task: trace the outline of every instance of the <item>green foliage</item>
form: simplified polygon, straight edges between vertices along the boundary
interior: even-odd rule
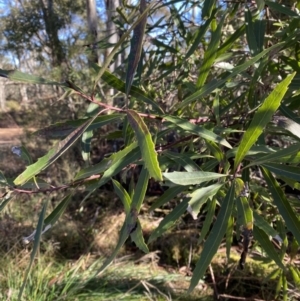
[[[299,166],[300,161],[299,136],[296,130],[299,123],[298,84],[299,71],[297,52],[300,30],[295,24],[300,18],[296,11],[274,2],[267,1],[270,10],[278,12],[284,16],[279,24],[275,26],[258,6],[252,3],[250,7],[231,3],[219,5],[218,1],[204,1],[202,14],[203,20],[186,21],[193,8],[188,1],[172,1],[168,4],[146,4],[141,0],[141,11],[132,6],[122,10],[122,28],[128,28],[100,66],[94,64],[89,89],[67,83],[61,84],[15,71],[1,70],[0,75],[18,81],[30,83],[56,85],[100,107],[96,115],[87,114],[85,119],[65,121],[38,131],[62,139],[50,151],[13,180],[14,186],[0,173],[1,186],[5,186],[9,194],[2,198],[1,209],[21,186],[52,164],[81,137],[89,144],[85,151],[86,160],[92,137],[92,130],[111,125],[111,135],[123,142],[121,148],[103,158],[98,164],[83,167],[70,183],[63,183],[63,188],[72,188],[75,194],[83,185],[86,189],[86,199],[106,183],[112,181],[116,195],[122,200],[126,216],[116,248],[103,264],[99,271],[105,270],[115,258],[129,236],[142,251],[148,252],[139,218],[150,178],[166,190],[151,206],[151,211],[168,203],[172,204],[172,209],[151,234],[148,243],[163,235],[189,211],[195,219],[199,213],[205,213],[205,220],[199,238],[203,249],[192,276],[189,292],[193,290],[204,276],[208,267],[226,236],[227,254],[230,258],[230,243],[244,235],[243,251],[241,261],[245,262],[253,232],[254,248],[264,252],[265,259],[277,265],[278,292],[286,298],[289,285],[299,286],[299,270],[287,248],[286,232],[291,232],[296,244],[300,244],[299,202],[295,202],[284,190],[286,186],[300,189]],[[125,53],[132,31],[131,46],[125,73],[118,69],[112,75],[107,69],[119,51]],[[126,108],[123,102],[108,106],[99,87],[114,88],[124,97],[129,98]],[[68,194],[44,223],[56,221],[66,208],[70,198]],[[23,193],[46,191],[37,185],[23,188]],[[139,84],[132,85],[137,68],[141,68]],[[156,29],[156,40],[149,44],[148,38]],[[116,128],[115,121],[122,123],[122,131]],[[279,241],[274,248],[273,238]],[[290,266],[286,267],[285,260],[289,260]],[[103,114],[109,109],[108,115]]]

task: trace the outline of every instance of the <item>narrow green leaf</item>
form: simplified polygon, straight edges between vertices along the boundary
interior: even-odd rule
[[[298,115],[296,114],[289,108],[283,104],[281,104],[279,108],[280,111],[283,115],[297,123],[300,124],[300,119]]]
[[[9,78],[10,80],[15,81],[31,84],[40,84],[51,85],[64,86],[66,85],[58,82],[46,80],[46,79],[32,75],[21,72],[17,70],[6,70],[0,69],[0,76],[5,78]]]
[[[14,185],[21,185],[25,183],[34,176],[38,174],[42,170],[48,167],[60,157],[67,149],[71,147],[89,126],[93,122],[97,116],[96,116],[87,121],[79,127],[63,140],[58,143],[43,157],[39,158],[37,162],[27,167],[25,171],[14,180]]]
[[[243,228],[247,228],[249,230],[253,228],[253,212],[249,204],[249,200],[245,197],[243,196],[241,196],[236,199],[237,209],[237,218],[238,224],[242,226]]]
[[[148,249],[143,240],[141,227],[138,218],[138,208],[134,207],[137,205],[138,207],[142,194],[144,193],[143,186],[138,193],[138,196],[131,203],[130,210],[126,216],[124,223],[121,230],[119,239],[117,245],[115,249],[111,255],[103,264],[99,271],[97,271],[96,275],[101,272],[105,270],[111,262],[112,262],[119,252],[119,251],[126,241],[130,234],[132,234],[138,230],[136,234],[131,237],[136,242],[137,246],[147,253]],[[144,179],[147,173],[145,170]]]
[[[81,140],[81,151],[83,159],[85,162],[89,163],[90,159],[91,142],[93,137],[93,130],[86,130],[83,134]],[[100,112],[100,108],[98,104],[94,103],[90,103],[87,109],[86,113],[86,117],[89,118],[90,118],[94,116]]]
[[[120,236],[117,244],[114,250],[110,256],[108,257],[100,268],[95,274],[95,276],[102,272],[108,267],[118,254],[120,250],[126,241],[129,236],[129,233],[127,228],[126,221],[125,221],[120,232]]]
[[[167,51],[171,53],[176,54],[178,53],[178,50],[173,47],[172,47],[169,45],[165,44],[157,39],[155,38],[151,38],[149,42],[159,48],[163,48],[165,52],[166,51]]]
[[[170,122],[183,129],[184,130],[199,136],[204,139],[215,142],[216,143],[221,144],[229,148],[232,148],[230,144],[223,138],[217,135],[213,132],[206,129],[205,128],[198,125],[193,124],[190,122],[186,120],[180,118],[168,116],[165,116],[164,119]]]
[[[146,125],[143,120],[135,111],[131,110],[127,110],[127,114],[129,122],[134,131],[136,135],[141,152],[143,160],[144,160],[145,166],[148,170],[151,178],[152,176],[155,180],[162,181],[162,176],[160,168],[158,162],[157,158],[157,154],[155,150],[155,146],[152,140],[151,135]]]
[[[298,268],[291,265],[290,267],[289,265],[289,269],[292,275],[293,280],[296,285],[299,286],[300,284],[300,277]]]
[[[255,160],[246,166],[244,167],[247,168],[251,166],[265,164],[263,163],[276,161],[278,162],[281,159],[285,157],[288,157],[297,154],[300,150],[300,143],[296,143],[278,151],[261,157],[257,160]]]
[[[117,174],[126,167],[140,159],[141,155],[138,147],[136,142],[133,142],[131,146],[129,146],[130,150],[125,149],[114,154],[109,158],[102,161],[106,160],[108,161],[103,162],[104,165],[101,166],[101,170],[103,167],[105,171],[103,175],[99,181],[98,179],[97,185],[93,182],[89,190],[89,192],[82,201],[82,203],[98,188],[107,183],[111,178]],[[80,178],[89,172],[93,174],[93,170],[89,169],[88,171],[84,169],[84,172],[80,172]],[[107,165],[104,167],[106,163]]]
[[[51,188],[51,185],[42,179],[41,179],[37,177],[32,177],[34,178],[29,179],[26,183],[20,186],[21,189],[32,190],[43,189],[47,189]]]
[[[159,225],[151,234],[148,241],[148,244],[155,240],[157,238],[164,234],[184,213],[187,209],[188,203],[188,199],[185,199],[178,205],[161,221]]]
[[[257,9],[260,11],[262,11],[265,7],[265,1],[263,0],[255,0],[255,1],[257,5]]]
[[[225,199],[222,201],[220,210],[216,220],[210,233],[207,239],[204,244],[202,252],[194,270],[193,274],[188,291],[188,294],[196,287],[198,283],[203,277],[209,264],[210,264],[220,245],[226,231],[227,227],[228,221],[232,213],[232,209],[234,201],[235,189],[235,182],[233,182],[231,186],[226,195]]]
[[[270,191],[273,198],[273,201],[284,220],[288,229],[292,232],[298,243],[300,244],[300,222],[298,218],[281,188],[280,187],[278,183],[273,176],[270,171],[262,167],[261,169]]]
[[[276,153],[276,152],[278,148],[273,148],[263,145],[253,145],[250,150],[249,149],[246,155],[248,161],[249,160],[253,159],[253,157],[258,157],[262,154],[271,154]],[[239,148],[233,148],[226,152],[226,158],[228,159],[236,156],[238,149]],[[247,166],[245,168],[249,166],[247,164]]]
[[[204,56],[201,67],[200,66],[199,74],[196,86],[197,88],[198,89],[202,87],[206,81],[208,75],[211,69],[213,64],[215,63],[215,59],[217,54],[217,50],[221,40],[222,30],[223,25],[226,15],[227,14],[224,14],[218,25],[216,30],[211,33],[211,40],[204,54]],[[214,1],[209,1],[209,0],[205,2],[212,2]]]
[[[205,220],[201,229],[201,232],[198,243],[201,244],[202,242],[205,238],[212,224],[215,213],[216,205],[216,198],[212,198],[214,199],[210,202],[209,203],[207,213],[205,216]]]
[[[221,86],[229,80],[237,75],[251,66],[255,63],[265,55],[271,51],[281,47],[285,45],[285,41],[272,46],[266,49],[253,58],[238,66],[231,70],[231,73],[223,79],[219,80],[215,80],[215,79],[206,84],[193,94],[189,96],[180,103],[177,108],[181,108],[186,106],[193,101],[205,96],[209,94]]]
[[[254,23],[254,32],[256,40],[258,52],[257,50],[257,54],[258,53],[262,51],[263,51],[264,47],[265,41],[266,20],[258,19],[256,19]]]
[[[193,214],[195,214],[195,216],[197,216],[203,204],[204,204],[215,195],[224,184],[224,183],[220,184],[215,184],[205,187],[200,188],[195,190],[189,195],[192,198],[189,200],[189,204],[192,210]]]
[[[14,196],[13,191],[9,191],[5,193],[0,199],[0,212],[1,212],[13,197]]]
[[[282,276],[283,272],[281,269],[280,271],[277,284],[276,287],[275,294],[274,298],[275,296],[275,300],[278,299],[279,299],[279,294],[281,293],[282,283],[283,285],[282,280]]]
[[[130,152],[124,156],[124,157],[117,160],[112,164],[109,167],[104,173],[100,180],[98,184],[98,188],[99,187],[107,183],[113,176],[117,174],[127,166],[140,159],[141,155],[139,148],[135,148]]]
[[[132,241],[136,244],[137,247],[145,253],[149,253],[149,251],[148,247],[145,242],[144,239],[141,226],[139,219],[137,219],[137,228],[132,232],[130,236],[131,236]]]
[[[8,186],[8,184],[7,180],[2,171],[0,171],[0,186]]]
[[[134,194],[132,198],[132,202],[131,207],[136,209],[139,213],[142,204],[145,197],[146,192],[148,184],[149,179],[149,175],[148,171],[144,166],[139,176],[139,178],[135,189]]]
[[[278,126],[283,128],[293,134],[295,137],[300,138],[300,125],[298,119],[297,122],[296,122],[290,119],[286,118],[282,118],[278,120]]]
[[[60,217],[64,212],[70,202],[72,198],[72,193],[63,198],[63,199],[50,214],[44,221],[44,224],[45,228],[48,226],[54,227],[53,226]]]
[[[90,177],[91,176],[98,174],[100,174],[110,167],[112,164],[112,160],[108,158],[104,158],[101,162],[92,166],[87,167],[80,170],[77,174],[74,179],[75,181],[78,180]]]
[[[230,257],[230,253],[232,245],[233,239],[234,221],[234,220],[233,216],[230,216],[228,220],[228,222],[226,232],[226,252],[227,262],[229,262]]]
[[[87,162],[89,162],[90,159],[91,143],[93,136],[93,131],[85,131],[82,136],[81,141],[81,146],[82,152],[81,150],[83,160]]]
[[[278,234],[278,233],[263,216],[259,215],[255,210],[253,213],[255,226],[259,228],[269,236],[273,238],[274,238],[279,235]]]
[[[205,0],[203,4],[203,7],[201,12],[202,14],[202,19],[204,20],[210,17],[214,6],[215,6],[216,2],[215,0]]]
[[[153,8],[156,3],[155,2],[151,2],[143,11],[143,12],[129,29],[121,36],[119,40],[114,47],[105,60],[103,65],[100,69],[96,76],[94,88],[96,88],[95,87],[102,76],[107,69],[110,63],[114,57],[117,52],[119,47],[124,44],[124,42],[130,35],[130,34],[134,29],[147,15],[150,9]]]
[[[248,92],[248,102],[251,109],[255,109],[260,103],[261,99],[259,99],[259,98],[256,92],[257,92],[257,83],[261,77],[262,73],[263,75],[264,70],[269,63],[269,58],[266,56],[260,60],[259,65],[257,68],[256,67],[253,75],[252,75]]]
[[[240,39],[240,37],[244,34],[245,30],[245,24],[242,25],[242,26],[237,29],[234,33],[229,35],[229,36],[222,45],[221,44],[217,52],[217,58],[218,58],[228,50],[232,48],[236,40]]]
[[[226,177],[227,175],[211,172],[196,171],[194,172],[177,172],[163,173],[164,178],[173,183],[179,185],[194,185],[209,181],[218,179],[222,177]]]
[[[44,204],[41,212],[39,218],[35,234],[34,239],[34,243],[30,258],[30,262],[28,267],[25,273],[24,279],[18,295],[18,300],[22,300],[22,296],[28,279],[30,271],[34,261],[34,259],[39,249],[41,234],[42,236],[42,231],[44,222],[44,218],[46,213],[47,203],[48,205],[48,199]]]
[[[220,108],[219,95],[216,95],[213,102],[213,112],[217,123],[217,127],[218,126],[222,125],[220,123]]]
[[[88,181],[87,185],[88,183],[87,189],[88,187],[89,192],[84,198],[81,202],[82,203],[87,199],[88,199],[93,192],[98,188],[107,183],[113,176],[117,174],[127,166],[140,159],[140,152],[138,148],[127,154],[124,158],[120,159],[110,166],[104,173],[100,180],[99,182],[99,179],[96,183],[92,181]],[[91,185],[89,185],[90,182],[91,182]]]
[[[34,134],[35,134],[49,138],[60,138],[68,136],[70,134],[79,127],[85,123],[86,123],[87,119],[86,118],[84,119],[80,119],[58,123],[54,124],[42,129],[35,132]],[[105,115],[97,117],[87,129],[87,131],[93,130],[101,127],[105,125],[110,124],[117,121],[121,119],[121,118],[125,116],[121,114],[112,114],[108,115]]]
[[[217,11],[218,10],[214,10],[211,15],[209,19],[205,21],[205,23],[201,25],[199,29],[195,32],[195,38],[193,43],[187,52],[185,58],[185,60],[189,58],[198,48],[200,43],[208,29],[211,23],[214,18]]]
[[[278,12],[286,15],[292,17],[298,17],[299,19],[299,14],[296,13],[298,12],[293,11],[289,8],[288,7],[277,2],[270,1],[266,0],[265,3],[268,7]]]
[[[128,193],[121,184],[117,181],[113,179],[112,180],[114,188],[115,191],[118,196],[121,200],[123,204],[126,215],[128,215],[130,211],[131,199]]]
[[[271,93],[264,101],[260,108],[258,109],[253,118],[250,125],[245,133],[239,146],[237,152],[235,159],[234,166],[235,171],[251,147],[256,141],[262,132],[264,128],[271,119],[273,115],[280,105],[281,100],[284,96],[291,81],[295,75],[295,73],[293,73],[280,83],[276,87]]]
[[[140,21],[135,28],[133,34],[131,41],[130,54],[129,52],[128,63],[126,78],[126,84],[125,91],[127,96],[128,96],[130,91],[134,76],[135,73],[141,56],[143,39],[144,35],[145,28],[147,21],[147,15],[145,14],[140,20]],[[143,13],[146,9],[147,5],[146,4],[146,0],[140,0],[140,13],[143,14]]]
[[[268,236],[264,231],[259,228],[255,226],[254,225],[253,233],[254,237],[262,247],[265,251],[270,259],[274,261],[282,270],[285,270],[286,269],[279,256],[274,246],[270,240]]]
[[[224,165],[225,161],[226,161],[226,157],[224,151],[215,143],[211,141],[207,141],[206,143],[209,149],[213,155],[218,161]]]
[[[157,208],[161,207],[165,204],[170,201],[182,192],[184,191],[185,187],[183,186],[173,186],[175,187],[170,187],[169,189],[165,191],[163,195],[162,195],[156,200],[154,204],[152,204],[149,210],[150,211],[152,211],[156,209]]]
[[[183,153],[177,153],[169,151],[165,151],[163,155],[171,159],[177,164],[178,164],[183,167],[186,171],[199,171],[200,169],[199,167],[187,154]]]
[[[300,167],[282,164],[274,163],[265,163],[261,165],[266,168],[270,171],[274,173],[280,177],[287,177],[287,178],[295,180],[299,182],[300,180]]]
[[[246,4],[245,11],[245,18],[246,30],[246,34],[247,40],[251,55],[253,56],[258,54],[258,48],[255,35],[254,34],[254,25],[252,19],[252,15],[250,11],[248,6]]]
[[[111,167],[116,163],[121,160],[130,153],[135,150],[138,146],[137,142],[134,142],[120,151],[111,155],[109,158],[105,158],[99,163],[92,166],[90,166],[79,171],[75,177],[75,180],[79,180],[82,179],[87,178],[96,174],[99,174],[103,172]]]

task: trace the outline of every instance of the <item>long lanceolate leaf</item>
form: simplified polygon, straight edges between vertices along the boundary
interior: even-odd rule
[[[196,86],[198,89],[203,86],[211,69],[211,68],[214,63],[217,53],[217,51],[221,38],[223,23],[226,15],[224,13],[224,15],[219,24],[217,28],[212,34],[211,40],[206,51],[205,52],[202,64],[199,71],[199,75]],[[208,1],[211,2],[213,1]]]
[[[63,199],[50,214],[44,221],[44,226],[49,228],[49,225],[51,228],[60,217],[64,212],[71,200],[72,194],[72,193],[63,198]]]
[[[189,204],[193,213],[197,216],[203,204],[207,202],[207,200],[213,197],[219,190],[223,185],[225,183],[219,184],[218,183],[205,187],[204,187],[197,189],[190,194],[191,198],[189,201]]]
[[[135,211],[136,210],[138,214],[142,205],[143,201],[144,200],[147,188],[149,179],[149,175],[148,171],[144,166],[139,177],[132,200],[131,207],[131,211]],[[131,237],[134,242],[135,242],[136,246],[144,252],[147,253],[149,252],[148,248],[144,241],[142,230],[138,217],[137,218],[135,227],[136,229],[131,233]],[[128,228],[131,226],[129,225],[126,227]]]
[[[142,46],[145,28],[147,21],[147,15],[145,14],[140,20],[140,21],[136,27],[135,27],[131,41],[131,47],[129,56],[128,61],[128,65],[126,77],[126,95],[128,96],[130,91],[134,76],[135,73],[141,56]],[[146,9],[146,0],[141,0],[140,3],[140,13],[143,14],[143,13]]]
[[[252,19],[252,15],[248,7],[249,6],[246,6],[245,11],[246,30],[246,35],[251,55],[256,55],[258,51],[258,48],[254,31],[254,23]]]
[[[184,186],[175,186],[170,188],[164,192],[164,194],[157,199],[156,199],[155,203],[152,204],[149,210],[150,211],[152,211],[156,209],[157,208],[161,207],[166,203],[170,201],[181,193],[185,188]]]
[[[199,136],[207,140],[212,141],[216,143],[221,144],[229,148],[232,148],[230,144],[223,138],[217,135],[213,132],[208,130],[203,127],[193,124],[189,121],[178,118],[177,117],[165,116],[164,119],[174,124],[182,129]]]
[[[268,53],[273,50],[273,51],[285,45],[285,41],[272,46],[263,51],[256,56],[231,70],[231,73],[223,79],[219,80],[213,80],[209,82],[203,86],[196,92],[189,96],[181,102],[178,106],[178,108],[180,108],[184,107],[193,101],[205,96],[209,94],[221,86],[229,80],[237,75],[251,66],[259,60]]]
[[[214,0],[205,0],[203,5],[202,12],[202,19],[205,19],[210,17],[214,6],[215,6],[216,1]]]
[[[79,171],[77,175],[75,176],[75,180],[78,180],[90,177],[90,176],[104,172],[109,175],[107,176],[109,177],[113,177],[111,176],[116,175],[112,173],[117,169],[117,165],[119,161],[123,162],[127,155],[134,153],[138,146],[137,142],[133,142],[128,146],[121,150],[116,153],[113,153],[110,157],[106,158],[105,158],[99,163],[92,166],[90,166]],[[129,162],[129,164],[131,163],[133,162]]]
[[[13,194],[13,191],[9,191],[5,193],[0,199],[0,213],[3,210],[13,197],[16,194]]]
[[[162,181],[162,176],[160,168],[158,162],[154,144],[152,140],[151,135],[146,125],[142,119],[135,111],[131,110],[127,110],[127,114],[129,122],[134,131],[136,135],[143,159],[151,178],[152,176],[155,180]]]
[[[79,127],[63,140],[57,144],[43,157],[39,158],[37,162],[27,167],[25,171],[14,180],[14,185],[22,185],[34,176],[38,174],[42,170],[48,167],[60,157],[67,149],[71,147],[97,117],[97,115],[92,118]]]
[[[196,287],[198,283],[203,277],[209,264],[210,264],[213,257],[216,253],[218,249],[226,231],[228,221],[232,213],[232,209],[234,201],[235,187],[235,182],[232,182],[232,184],[226,195],[225,199],[222,202],[220,210],[215,223],[207,239],[204,244],[202,252],[194,270],[190,285],[188,292],[190,292]]]
[[[199,44],[203,38],[209,27],[211,23],[215,16],[215,14],[217,11],[218,10],[214,10],[211,15],[209,19],[205,21],[195,33],[195,37],[194,41],[189,49],[186,54],[185,59],[188,59],[195,51],[199,46]]]
[[[41,84],[50,85],[65,86],[65,84],[62,84],[58,82],[46,80],[46,79],[32,75],[21,72],[17,70],[6,70],[0,69],[0,76],[5,78],[9,78],[10,80],[15,81],[22,82],[30,84]]]
[[[284,270],[286,269],[280,258],[280,257],[274,247],[274,246],[270,240],[268,235],[262,230],[259,228],[255,226],[254,227],[254,232],[253,230],[254,237],[266,252],[269,258],[275,261],[278,266],[282,269]]]
[[[34,244],[33,249],[31,253],[30,262],[25,274],[22,286],[19,292],[18,299],[18,300],[22,300],[22,295],[26,285],[29,274],[30,271],[33,264],[34,259],[39,249],[40,241],[40,240],[42,233],[46,211],[48,201],[45,202],[39,217],[38,223],[35,234],[34,240]]]
[[[300,143],[297,143],[282,149],[276,152],[263,156],[247,165],[246,167],[249,167],[254,165],[258,165],[269,162],[281,162],[278,160],[283,160],[281,159],[285,157],[288,158],[292,158],[294,154],[295,156],[300,150]]]
[[[130,28],[129,28],[127,32],[122,35],[120,39],[116,44],[111,52],[106,59],[103,65],[99,71],[96,78],[95,83],[95,87],[102,76],[103,74],[106,70],[114,56],[117,53],[118,49],[124,42],[133,30],[147,14],[149,11],[153,6],[155,2],[154,0],[153,2],[148,5],[147,8],[145,8],[143,12]]]
[[[160,223],[158,227],[152,232],[150,237],[149,238],[148,243],[152,242],[153,241],[157,238],[164,234],[177,220],[178,219],[182,216],[187,209],[188,205],[188,199],[184,199],[181,203],[174,208],[171,213],[166,216]]]
[[[196,185],[205,182],[218,179],[222,177],[226,177],[227,175],[211,172],[195,171],[193,172],[175,172],[163,173],[164,178],[172,183],[176,184],[177,185],[182,185],[186,186],[189,185]]]
[[[249,127],[243,136],[242,140],[238,148],[234,164],[234,170],[236,170],[248,151],[251,147],[256,141],[262,132],[264,128],[271,119],[273,115],[280,105],[280,103],[286,92],[290,83],[295,75],[295,73],[293,73],[280,83],[276,87],[271,93],[264,101],[261,107],[257,111],[254,116]]]
[[[138,247],[143,251],[147,253],[148,251],[147,245],[145,243],[143,238],[142,231],[140,223],[138,219],[138,214],[143,201],[145,196],[146,190],[148,184],[149,176],[148,172],[144,167],[143,169],[138,182],[136,188],[132,201],[130,201],[128,193],[123,191],[118,182],[114,181],[114,185],[117,193],[122,199],[124,203],[126,213],[126,217],[122,228],[120,234],[119,240],[115,249],[111,255],[103,264],[99,271],[97,271],[97,274],[103,271],[107,268],[117,255],[119,251],[130,235]],[[128,206],[130,202],[130,210]]]
[[[114,188],[115,191],[118,196],[121,200],[123,204],[125,213],[128,214],[129,214],[130,211],[131,199],[127,191],[123,188],[119,182],[113,179],[112,180]]]
[[[69,121],[56,123],[44,128],[37,131],[34,134],[49,138],[62,138],[67,136],[84,124],[88,121],[87,120],[86,118],[84,119],[71,120]],[[97,117],[87,129],[87,131],[93,130],[101,127],[107,124],[110,124],[117,121],[123,117],[125,115],[119,114],[111,114],[109,115],[105,115]]]
[[[272,196],[274,204],[275,204],[284,220],[288,229],[292,232],[298,243],[300,244],[300,223],[299,219],[296,215],[292,208],[292,207],[278,183],[271,173],[270,171],[265,168],[261,167],[262,172],[264,177],[266,181]]]
[[[300,182],[300,167],[296,166],[292,166],[283,164],[273,163],[265,163],[261,165],[266,168],[273,173],[274,173],[279,177],[285,177],[289,179],[295,180],[299,182]]]
[[[146,92],[135,86],[131,86],[130,91],[130,95],[138,99],[139,100],[144,102],[152,106],[152,108],[156,110],[158,113],[163,114],[164,112],[157,102],[152,99]],[[121,92],[125,93],[126,89],[126,84],[120,79],[108,71],[107,70],[103,73],[102,78],[102,80],[106,82],[107,84]],[[100,70],[98,66],[96,65],[93,67],[97,70]]]

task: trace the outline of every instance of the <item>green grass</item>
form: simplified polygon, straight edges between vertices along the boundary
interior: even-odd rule
[[[168,273],[162,269],[158,269],[154,264],[140,264],[138,265],[128,261],[121,261],[112,265],[101,275],[94,277],[95,273],[103,260],[98,260],[88,255],[82,257],[76,261],[66,261],[58,263],[52,260],[46,253],[40,256],[36,260],[23,294],[22,300],[27,301],[77,300],[79,301],[88,300],[88,301],[105,300],[197,300],[195,296],[184,297],[184,288],[189,284],[189,278],[183,276],[179,274]],[[24,275],[29,259],[29,252],[22,251],[17,254],[10,253],[1,257],[0,264],[0,299],[13,301],[17,300],[19,290],[22,285]],[[180,292],[175,293],[172,286],[180,281],[182,287]],[[208,296],[202,296],[207,300]]]

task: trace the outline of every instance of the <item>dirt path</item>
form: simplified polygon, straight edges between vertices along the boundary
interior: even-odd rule
[[[21,137],[26,135],[26,133],[35,131],[37,130],[32,128],[25,130],[23,128],[17,127],[13,127],[11,128],[0,128],[0,144],[15,143],[13,142],[19,141],[19,140]]]

